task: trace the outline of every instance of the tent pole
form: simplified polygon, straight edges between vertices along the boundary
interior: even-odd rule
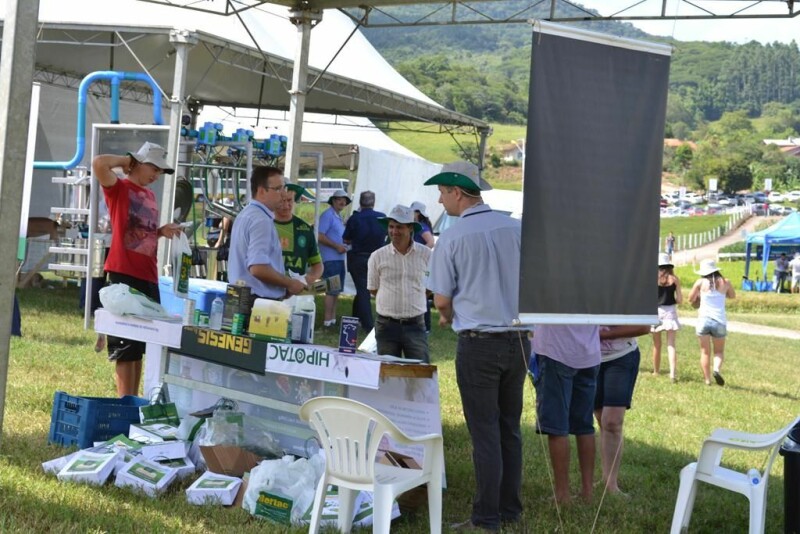
[[[0,205],[0,223],[5,230],[0,238],[3,244],[2,249],[7,252],[0,256],[0,273],[5,273],[0,281],[0,302],[4,302],[0,325],[0,442],[2,433],[9,362],[13,303],[15,295],[17,264],[17,254],[9,252],[17,249],[23,196],[28,139],[29,119],[36,46],[36,30],[39,8],[39,0],[16,0],[7,3],[4,16],[2,50],[0,57],[0,133]]]
[[[167,153],[173,158],[175,175],[164,174],[161,180],[163,189],[162,202],[160,209],[160,225],[173,222],[173,216],[176,178],[179,174],[181,121],[182,117],[185,87],[188,65],[188,55],[191,49],[198,41],[197,37],[191,32],[184,30],[170,30],[170,41],[176,49],[172,94],[170,98],[170,127],[168,140]],[[168,239],[159,240],[158,253],[158,264],[160,268],[168,263],[167,254]],[[163,273],[159,270],[159,275]]]
[[[302,138],[302,129],[305,105],[308,71],[308,61],[311,29],[322,19],[322,12],[311,10],[290,10],[290,20],[298,29],[297,44],[293,69],[292,86],[290,91],[289,126],[289,133],[285,161],[284,174],[291,182],[298,183],[299,160]]]
[[[485,156],[488,136],[492,134],[492,127],[481,127],[477,129],[480,136],[479,147],[478,161],[477,165],[482,175],[483,170],[485,167]]]

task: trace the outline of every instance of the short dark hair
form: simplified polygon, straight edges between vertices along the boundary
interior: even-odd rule
[[[268,180],[271,175],[283,175],[283,170],[279,168],[270,166],[259,166],[254,168],[250,179],[251,193],[252,197],[256,196],[259,187],[268,188]]]
[[[375,204],[375,193],[371,191],[365,191],[361,193],[359,202],[361,207],[368,208],[373,208]]]

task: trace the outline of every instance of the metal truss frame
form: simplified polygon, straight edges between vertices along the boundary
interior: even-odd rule
[[[356,23],[368,28],[476,24],[528,23],[532,18],[533,9],[540,6],[549,7],[549,15],[541,20],[557,22],[664,20],[710,20],[795,18],[800,14],[800,8],[795,7],[795,0],[631,0],[629,5],[610,15],[602,15],[570,0],[529,0],[524,4],[503,0],[446,0],[442,1],[414,0],[272,0],[268,3],[283,5],[297,11],[308,10],[339,9]],[[139,0],[147,2],[229,16],[265,4],[266,0]],[[419,8],[413,16],[399,15],[392,10],[395,6],[412,6]],[[483,6],[490,4],[509,8],[500,15],[487,13]],[[675,13],[690,11],[682,16]]]

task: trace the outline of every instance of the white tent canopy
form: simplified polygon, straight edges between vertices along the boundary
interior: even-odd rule
[[[148,71],[167,95],[172,86],[174,73],[175,38],[196,42],[189,53],[185,93],[189,102],[257,108],[288,109],[297,31],[285,7],[265,4],[240,13],[241,19],[131,0],[40,0],[36,58],[36,79],[46,83],[74,86],[88,73],[100,70],[136,72]],[[309,65],[309,85],[320,75],[320,80],[306,96],[306,111],[364,116],[389,120],[416,120],[462,126],[487,126],[483,122],[446,109],[429,99],[396,72],[358,31],[347,41],[354,27],[352,21],[338,11],[328,11],[311,33]],[[128,87],[122,93],[129,98],[146,99],[148,94]],[[4,13],[6,0],[0,0],[0,5]]]

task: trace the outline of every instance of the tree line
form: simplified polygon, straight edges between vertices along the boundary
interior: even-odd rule
[[[525,124],[527,115],[532,33],[529,25],[504,25],[416,27],[365,29],[364,34],[399,72],[422,91],[447,108],[492,122]],[[685,137],[705,122],[718,120],[725,112],[745,111],[749,117],[759,117],[770,102],[789,104],[800,99],[800,50],[795,42],[764,44],[753,42],[745,44],[698,42],[672,42],[665,38],[649,35],[626,23],[613,20],[575,24],[584,28],[620,36],[669,42],[673,45],[670,74],[668,118],[668,136]]]

